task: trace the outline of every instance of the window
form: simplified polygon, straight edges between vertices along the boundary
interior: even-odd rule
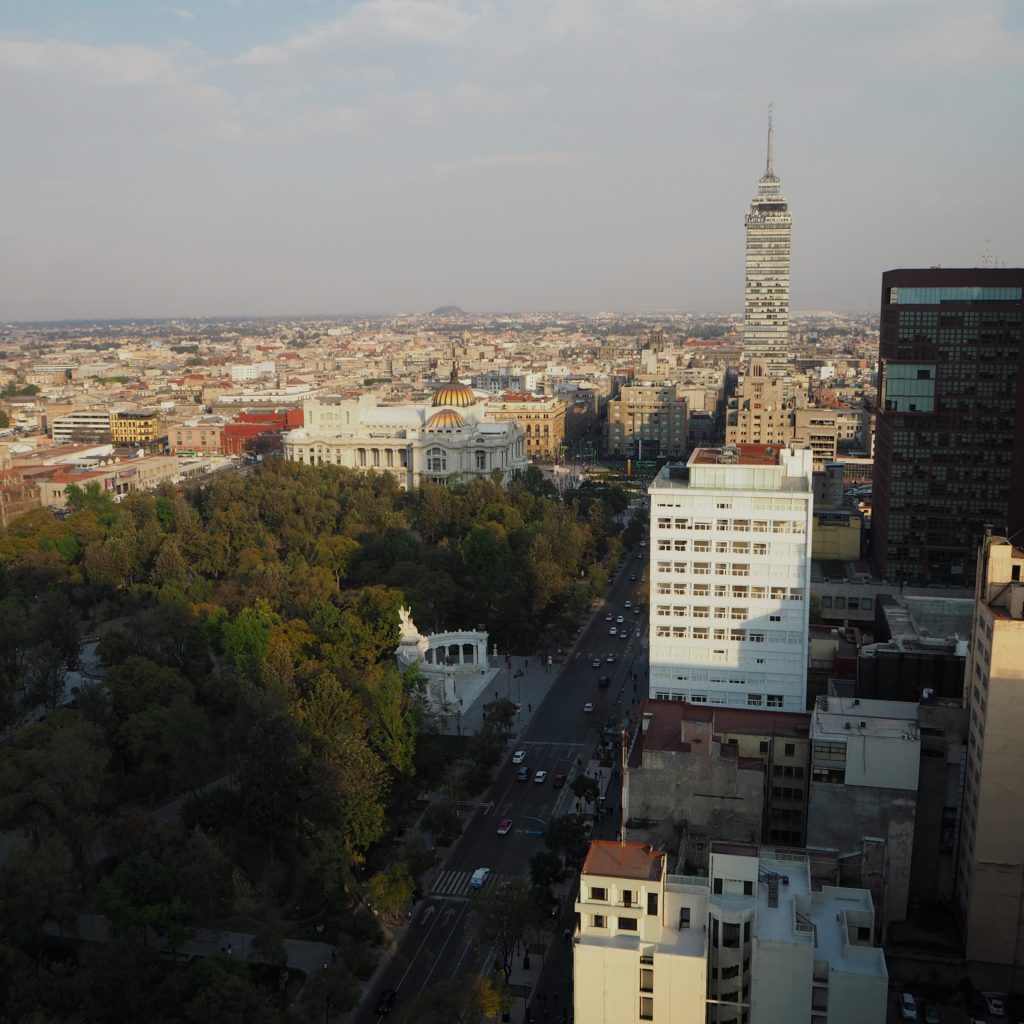
[[[590,892],[590,896],[591,900],[599,901],[603,901],[607,900],[607,890],[603,887],[591,887]]]
[[[653,992],[654,988],[654,973],[652,969],[648,968],[641,968],[640,973],[640,992]]]
[[[628,907],[633,905],[633,892],[630,890],[623,890],[623,904]]]
[[[636,918],[622,917],[617,918],[617,926],[620,931],[638,931],[638,922]]]
[[[784,707],[784,699],[782,695],[767,694],[767,707]]]
[[[606,917],[603,915],[594,915],[592,919],[593,927],[598,928],[606,928]]]
[[[649,996],[640,996],[640,1020],[653,1020],[654,1016],[653,998]]]
[[[680,930],[689,928],[691,923],[691,908],[687,907],[680,908],[679,923],[679,928]]]
[[[445,450],[434,446],[427,451],[427,466],[428,472],[445,472],[447,468],[447,454]]]
[[[784,748],[784,752],[786,757],[795,757],[795,744],[791,743],[786,743]]]
[[[486,470],[486,451],[482,450],[477,450],[475,454],[476,468],[478,470]]]
[[[658,912],[658,892],[652,892],[647,894],[647,914],[650,916],[657,916]]]
[[[733,923],[723,922],[722,929],[722,946],[726,948],[739,948],[740,930],[739,924]]]

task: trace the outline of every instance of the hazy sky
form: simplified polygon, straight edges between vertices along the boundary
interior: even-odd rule
[[[997,260],[1019,267],[1024,236],[1024,2],[1013,0],[176,0],[0,0],[0,319],[130,316],[420,311],[451,302],[469,310],[742,309],[745,212],[764,168],[767,104],[775,104],[776,167],[794,216],[793,309],[877,310],[881,270],[897,266],[979,264],[988,239]]]

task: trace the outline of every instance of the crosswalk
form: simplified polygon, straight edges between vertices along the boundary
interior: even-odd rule
[[[470,883],[472,872],[464,871],[448,870],[440,873],[435,880],[430,892],[430,896],[440,896],[456,898],[468,898],[471,892]],[[499,886],[505,881],[518,876],[501,875],[492,873],[485,885],[485,889]]]

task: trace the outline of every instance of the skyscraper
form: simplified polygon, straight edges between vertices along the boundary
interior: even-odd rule
[[[766,171],[760,180],[757,191],[745,220],[746,232],[745,318],[744,323],[744,362],[754,359],[765,359],[772,374],[784,374],[789,355],[790,264],[792,219],[787,202],[782,194],[780,181],[774,172],[772,111],[769,107],[769,116]]]
[[[1019,396],[1024,355],[1024,269],[932,269],[893,270],[883,274],[880,325],[880,369],[876,428],[872,528],[872,557],[881,576],[893,582],[972,584],[977,555],[986,524],[1015,538],[1024,524],[1024,403]]]

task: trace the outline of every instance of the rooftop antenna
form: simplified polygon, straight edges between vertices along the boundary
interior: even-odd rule
[[[981,265],[984,268],[994,268],[997,266],[997,262],[991,248],[991,243],[990,239],[986,239],[985,249],[982,256]]]
[[[773,163],[773,104],[770,103],[768,109],[767,157],[765,178],[769,180],[774,180],[775,178]]]

